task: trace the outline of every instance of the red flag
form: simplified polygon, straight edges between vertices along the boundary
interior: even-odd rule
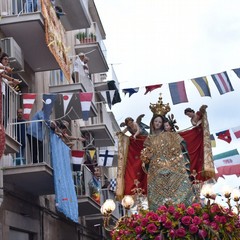
[[[147,91],[143,94],[145,95],[149,92],[153,91],[154,90],[161,87],[163,85],[161,84],[155,84],[157,85],[153,85],[145,86],[146,90]]]
[[[229,143],[230,143],[232,139],[231,138],[230,131],[228,130],[223,131],[218,133],[216,133],[216,137],[217,136],[219,137],[217,138],[225,141]]]
[[[80,100],[82,109],[83,116],[82,116],[84,121],[87,121],[89,117],[90,110],[92,98],[93,97],[93,93],[91,92],[88,93],[84,92],[85,93],[80,92],[79,95]]]
[[[23,96],[23,117],[25,120],[29,120],[31,111],[36,98],[36,94],[34,93],[24,93]]]
[[[85,151],[79,150],[74,150],[70,151],[72,152],[72,164],[78,164],[78,165],[83,163],[84,161],[84,157]]]

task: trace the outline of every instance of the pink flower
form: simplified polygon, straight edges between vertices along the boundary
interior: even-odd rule
[[[151,234],[156,232],[157,230],[157,228],[155,224],[151,223],[147,225],[147,231]]]
[[[184,237],[186,234],[186,232],[184,228],[182,227],[180,227],[180,228],[176,230],[176,236],[179,237]]]
[[[191,224],[191,220],[193,219],[189,216],[185,216],[183,217],[182,217],[181,221],[184,225],[188,225],[187,226]]]
[[[172,238],[176,236],[176,234],[174,230],[175,229],[171,229],[169,232],[169,236],[172,237]]]
[[[200,203],[193,203],[192,206],[194,209],[201,209],[202,207]]]
[[[217,204],[213,204],[213,206],[212,204],[210,209],[211,213],[218,213],[220,210],[219,206]]]
[[[169,206],[168,208],[168,212],[171,214],[173,214],[175,211],[175,207],[173,206]]]
[[[178,208],[182,210],[185,210],[186,208],[185,204],[181,203],[177,205]]]
[[[203,238],[205,238],[207,235],[207,233],[205,229],[201,229],[200,231],[199,229],[198,235]]]
[[[135,229],[135,232],[138,234],[140,234],[142,231],[143,230],[141,226],[137,226]]]
[[[164,223],[164,227],[167,227],[165,228],[170,229],[172,226],[172,222],[168,220]]]
[[[227,220],[225,216],[221,216],[219,220],[220,222],[220,223],[224,224],[228,221]]]
[[[200,217],[196,216],[194,216],[193,220],[192,218],[192,223],[196,225],[199,225],[202,221]]]
[[[218,230],[219,228],[218,224],[216,222],[212,222],[210,225],[214,230]]]
[[[161,206],[156,210],[162,212],[167,212],[167,207],[163,205],[164,206]]]
[[[157,236],[153,239],[156,240],[164,240],[164,236],[163,238],[162,234],[161,234]]]
[[[147,226],[147,225],[149,221],[147,218],[143,218],[141,222],[142,227],[143,226]]]
[[[199,229],[198,226],[197,226],[193,224],[192,223],[189,227],[189,229],[190,233],[194,234],[198,232]]]
[[[194,215],[195,213],[195,212],[194,208],[190,207],[188,207],[187,210],[187,214],[190,215]]]
[[[205,220],[209,219],[209,215],[207,213],[203,213],[202,216],[203,220]]]
[[[175,212],[174,215],[175,220],[176,219],[180,219],[182,215],[178,212]]]
[[[165,223],[167,219],[167,217],[164,213],[164,215],[161,215],[159,219],[160,222]]]
[[[153,212],[148,212],[150,213],[147,213],[146,217],[151,220],[153,221],[157,221],[159,217],[158,214],[157,214]]]

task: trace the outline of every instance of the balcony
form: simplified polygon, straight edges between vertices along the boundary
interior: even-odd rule
[[[42,142],[36,140],[31,134],[27,135],[27,122],[18,122],[14,124],[16,139],[18,143],[18,148],[17,153],[13,154],[12,157],[8,156],[8,158],[4,159],[3,170],[3,179],[7,186],[13,186],[20,190],[30,193],[37,196],[43,195],[54,194],[54,188],[53,171],[51,165],[49,141],[49,130],[43,122],[38,122],[38,126],[42,126],[42,133],[44,133]],[[29,133],[32,133],[31,127]]]
[[[84,127],[83,124],[80,128],[80,131],[84,134],[82,135],[89,134],[89,133],[93,136],[94,140],[94,144],[96,147],[100,147],[113,146],[115,145],[113,128],[112,127],[112,121],[110,115],[107,111],[105,105],[102,103],[97,103],[97,108],[99,113],[97,117],[93,119],[92,124],[88,125],[87,123]]]
[[[47,46],[45,38],[45,30],[44,21],[40,6],[33,12],[22,2],[24,1],[13,0],[13,4],[8,4],[7,1],[1,0],[0,5],[1,16],[0,27],[5,36],[14,38],[24,54],[24,58],[34,72],[46,71],[60,68],[59,65]]]
[[[60,19],[66,31],[76,30],[78,29],[89,28],[90,26],[90,20],[86,8],[87,10],[87,6],[84,5],[83,0],[72,0],[70,4],[69,3],[68,1],[64,0],[56,0],[55,3],[56,6],[61,6],[63,10],[66,14],[60,17]]]
[[[89,68],[89,72],[90,74],[106,72],[109,70],[108,65],[106,61],[106,49],[101,36],[98,32],[96,27],[95,23],[91,29],[86,29],[85,31],[81,31],[76,35],[77,41],[76,39],[75,52],[78,54],[82,52],[82,53],[86,54],[89,59],[90,59],[88,64]],[[89,30],[90,31],[92,32],[88,34]]]

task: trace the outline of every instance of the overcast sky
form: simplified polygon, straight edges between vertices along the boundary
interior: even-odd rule
[[[240,103],[240,80],[231,69],[240,67],[240,0],[130,0],[95,0],[96,5],[107,36],[105,43],[107,50],[107,62],[113,65],[120,84],[120,91],[125,88],[132,88],[139,87],[139,92],[130,97],[122,95],[122,102],[111,107],[119,123],[129,116],[135,118],[142,113],[146,114],[143,121],[148,124],[152,115],[149,109],[149,104],[157,102],[160,91],[165,103],[170,103],[171,111],[177,120],[180,130],[190,126],[190,119],[185,116],[183,112],[186,107],[190,107],[196,110],[203,104],[208,105],[208,115],[211,134],[235,127],[240,126],[240,113],[238,104]],[[189,103],[173,105],[167,83],[180,81],[184,80]],[[210,75],[226,70],[234,89],[233,92],[220,95]],[[201,97],[190,78],[208,76],[212,97]],[[212,149],[214,154],[238,148],[240,140],[236,140],[233,136],[233,141],[229,144],[221,140],[217,140],[217,148]],[[160,88],[144,96],[145,86],[160,83],[164,85]]]

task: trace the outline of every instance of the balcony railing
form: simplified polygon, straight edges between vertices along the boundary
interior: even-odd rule
[[[94,90],[94,86],[92,81],[90,78],[89,74],[84,70],[83,65],[76,63],[74,67],[73,68],[71,76],[72,76],[72,79],[70,83],[72,86],[72,84],[76,84],[74,88],[75,92],[77,90],[79,90],[79,88],[77,88],[77,84],[80,84],[81,86],[80,88],[85,92],[93,92]],[[55,86],[56,87],[60,88],[59,91],[56,89],[57,92],[71,92],[71,88],[69,84],[69,82],[64,76],[64,75],[61,70],[53,70],[55,71],[51,71],[50,78],[50,86],[53,90]],[[66,90],[62,89],[61,88],[62,85],[65,89]],[[69,88],[65,87],[68,86],[69,86]]]
[[[18,142],[20,146],[17,152],[13,156],[12,162],[8,162],[6,166],[11,166],[30,165],[38,163],[46,163],[51,167],[51,154],[50,156],[51,151],[49,143],[50,141],[49,137],[49,133],[50,129],[49,128],[44,121],[29,121],[25,122],[25,121],[21,122],[16,121],[15,123],[11,123],[9,124],[13,130],[15,134],[15,138],[17,142]]]
[[[75,185],[76,192],[78,196],[88,196],[92,198],[93,200],[99,204],[101,204],[108,198],[114,198],[114,194],[106,188],[102,190],[102,183],[94,177],[94,175],[91,171],[86,165],[82,164],[81,167],[81,171],[77,171],[73,172],[73,176]]]
[[[10,124],[16,122],[17,108],[17,107],[19,103],[19,93],[17,92],[11,87],[8,84],[3,78],[2,80],[2,112],[1,114],[3,118],[3,123],[5,130],[6,134],[12,138],[16,140],[16,132],[14,126]]]
[[[41,11],[40,0],[15,0],[9,1],[5,0],[1,0],[0,3],[0,12],[2,16],[9,16],[23,14],[35,12]]]

